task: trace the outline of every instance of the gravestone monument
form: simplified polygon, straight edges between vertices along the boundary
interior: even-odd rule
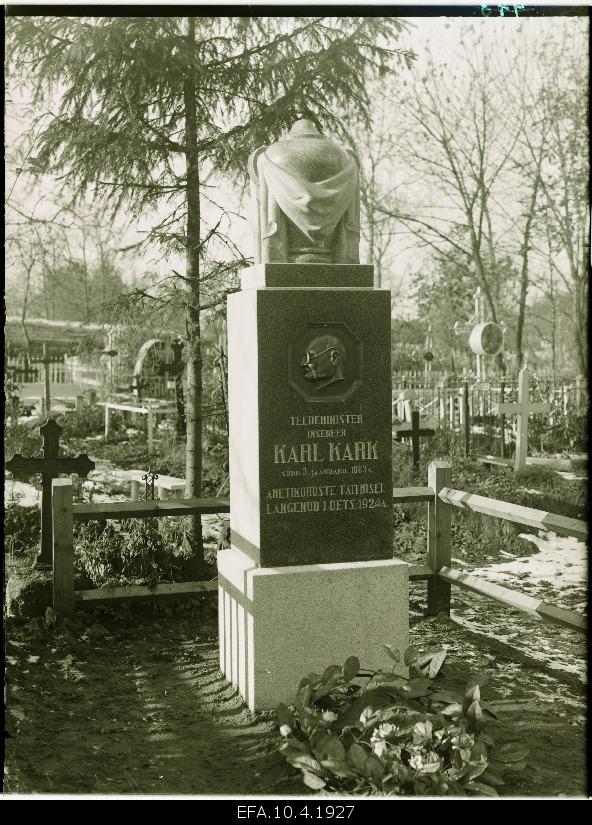
[[[253,196],[255,265],[241,273],[241,291],[228,297],[228,360],[230,444],[231,548],[218,554],[220,667],[253,709],[291,700],[302,675],[357,655],[365,669],[384,666],[382,643],[406,646],[408,634],[408,582],[406,565],[393,559],[391,402],[390,291],[373,288],[373,267],[359,264],[359,187],[357,162],[352,153],[320,134],[310,121],[298,121],[278,143],[255,151],[249,162]]]

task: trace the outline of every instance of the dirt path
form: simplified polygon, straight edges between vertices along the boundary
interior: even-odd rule
[[[294,786],[275,750],[276,736],[270,721],[256,721],[219,673],[213,623],[179,618],[157,618],[149,623],[96,621],[78,622],[54,633],[41,629],[7,627],[8,683],[8,728],[12,738],[7,741],[5,792],[104,793],[247,794],[252,792],[274,794],[294,793]]]

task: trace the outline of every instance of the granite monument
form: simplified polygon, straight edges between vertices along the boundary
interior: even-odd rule
[[[354,153],[319,133],[312,123],[301,119],[277,143],[254,151],[249,163],[253,197],[255,264],[241,274],[241,291],[228,297],[231,548],[218,553],[221,668],[253,708],[290,700],[302,674],[357,654],[365,667],[379,667],[382,663],[381,644],[398,640],[404,648],[408,632],[407,569],[393,558],[392,491],[390,291],[373,287],[373,268],[359,263],[359,171]]]

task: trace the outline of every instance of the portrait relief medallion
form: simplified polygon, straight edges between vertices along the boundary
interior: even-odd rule
[[[289,382],[304,399],[313,403],[344,401],[350,398],[362,382],[362,358],[363,344],[346,323],[340,322],[320,322],[308,324],[288,345],[288,374]]]

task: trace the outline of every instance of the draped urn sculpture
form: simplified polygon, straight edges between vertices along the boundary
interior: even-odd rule
[[[257,148],[248,159],[251,184],[256,264],[285,262],[302,263],[359,264],[360,211],[359,200],[359,175],[357,159],[351,150],[336,143],[319,132],[310,120],[298,120],[287,134],[270,146]]]

